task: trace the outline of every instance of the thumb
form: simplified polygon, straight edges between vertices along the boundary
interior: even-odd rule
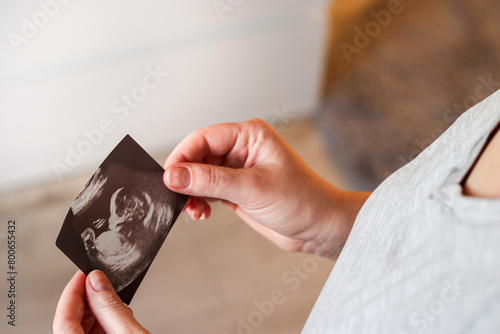
[[[198,163],[183,163],[168,167],[164,175],[164,181],[167,187],[174,191],[188,195],[200,197],[208,197],[227,200],[238,204],[243,196],[249,196],[249,192],[255,190],[259,178],[253,172],[250,176],[251,169],[237,169]]]
[[[98,270],[93,270],[88,276],[86,282],[86,290],[88,303],[96,319],[106,333],[148,333],[138,322],[134,317],[132,311],[122,302],[120,298],[113,289],[111,284],[103,272]]]

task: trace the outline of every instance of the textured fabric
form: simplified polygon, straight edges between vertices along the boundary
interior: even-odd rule
[[[471,168],[490,135],[500,120],[500,90],[494,95],[467,111],[441,136],[415,159],[392,175],[376,189],[360,211],[347,242],[320,295],[304,328],[302,333],[500,333],[500,200],[472,198],[463,195],[460,183]]]

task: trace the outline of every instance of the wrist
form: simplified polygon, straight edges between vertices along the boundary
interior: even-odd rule
[[[311,222],[311,230],[312,238],[305,242],[303,248],[303,252],[310,253],[331,259],[336,261],[346,242],[358,213],[371,193],[365,192],[353,192],[343,191],[327,183],[323,200],[318,203],[321,206],[315,211],[321,214]]]

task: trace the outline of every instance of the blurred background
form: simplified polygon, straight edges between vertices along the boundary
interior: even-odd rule
[[[0,145],[2,156],[0,179],[0,270],[7,276],[7,220],[16,219],[18,267],[16,328],[8,327],[5,315],[0,323],[1,333],[50,333],[53,314],[60,293],[77,268],[55,248],[54,242],[70,204],[99,164],[125,134],[129,134],[162,164],[175,145],[193,130],[210,124],[260,118],[269,122],[321,176],[344,190],[371,190],[433,142],[462,113],[500,88],[500,5],[493,0],[406,0],[323,0],[265,1],[261,0],[119,1],[84,1],[42,0],[38,1],[0,1]],[[138,319],[153,333],[299,333],[334,263],[307,255],[286,253],[270,244],[218,204],[207,222],[193,222],[182,214],[152,266],[131,305]],[[265,310],[262,306],[277,291],[285,297],[283,302]],[[0,309],[7,307],[7,281],[1,279]]]

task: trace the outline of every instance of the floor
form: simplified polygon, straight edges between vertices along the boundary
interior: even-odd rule
[[[153,333],[218,333],[222,334],[243,333],[299,333],[333,265],[332,261],[321,260],[309,255],[288,253],[280,250],[248,227],[223,206],[215,205],[213,217],[206,221],[193,222],[183,214],[176,223],[131,304],[136,316],[143,325]],[[53,314],[61,291],[76,270],[75,266],[55,247],[54,242],[70,204],[91,174],[91,170],[87,175],[62,183],[35,187],[0,197],[0,216],[4,230],[0,232],[0,271],[7,273],[6,254],[7,220],[16,219],[18,244],[17,321],[15,329],[8,325],[3,314],[0,326],[0,333],[50,333]],[[279,132],[316,172],[339,187],[348,188],[328,158],[313,121],[309,119],[302,119],[287,126]],[[0,282],[0,304],[4,314],[8,301],[6,294],[7,282],[4,278]],[[268,302],[272,295],[279,303]],[[155,156],[161,164],[165,157]]]

